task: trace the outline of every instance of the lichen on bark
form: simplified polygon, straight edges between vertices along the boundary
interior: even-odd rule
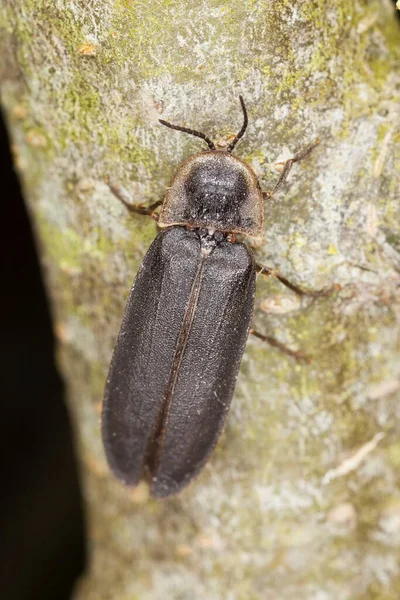
[[[68,387],[81,463],[92,553],[90,571],[77,590],[77,600],[185,598],[200,599],[397,600],[400,594],[399,296],[400,272],[399,28],[389,1],[337,0],[333,3],[250,0],[208,0],[192,5],[179,0],[79,3],[72,0],[6,0],[0,10],[1,96],[13,141],[13,149],[38,241],[59,343],[58,361]],[[215,139],[235,133],[241,120],[238,95],[244,95],[250,116],[249,130],[236,152],[254,168],[266,190],[277,175],[274,165],[319,136],[322,142],[312,156],[293,170],[288,186],[266,205],[265,243],[254,248],[257,261],[280,269],[288,278],[313,289],[337,283],[342,289],[330,297],[301,302],[275,281],[259,281],[255,321],[257,328],[313,356],[310,365],[300,364],[253,339],[249,340],[226,430],[208,466],[195,483],[176,498],[161,503],[149,500],[144,485],[133,491],[122,488],[108,472],[100,440],[99,415],[105,375],[131,281],[157,229],[150,219],[129,216],[107,188],[106,178],[123,185],[137,203],[160,199],[177,164],[200,147],[198,141],[158,126],[159,116],[205,131]]]

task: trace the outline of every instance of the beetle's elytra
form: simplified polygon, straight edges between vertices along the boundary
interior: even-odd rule
[[[263,199],[272,195],[283,183],[293,163],[307,155],[316,144],[309,147],[287,162],[272,192],[262,193],[256,176],[250,167],[230,154],[247,127],[247,116],[244,101],[240,98],[245,120],[241,130],[226,149],[216,149],[212,141],[200,132],[162,122],[169,127],[192,134],[206,141],[209,149],[191,157],[179,167],[164,198],[157,220],[161,230],[145,256],[131,290],[109,370],[103,406],[102,429],[105,450],[111,470],[126,485],[135,485],[145,476],[149,481],[151,495],[160,498],[177,493],[195,477],[205,464],[220,435],[230,404],[253,313],[257,269],[271,275],[272,270],[257,266],[247,245],[235,241],[235,232],[250,236],[261,236],[263,232]],[[151,214],[159,202],[148,207],[130,207],[136,212]],[[277,274],[280,280],[298,293],[302,291]]]

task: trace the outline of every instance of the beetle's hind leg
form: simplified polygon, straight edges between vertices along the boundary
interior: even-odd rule
[[[318,138],[314,143],[300,151],[291,158],[283,163],[283,168],[279,178],[272,190],[263,192],[264,199],[268,199],[272,197],[281,187],[287,178],[292,167],[296,162],[298,162],[304,158],[321,142]]]
[[[249,333],[272,346],[277,348],[284,353],[300,362],[306,363],[310,363],[310,357],[303,352],[294,350],[284,344],[275,338],[274,337],[265,335],[251,328]]]
[[[313,290],[305,289],[299,286],[292,283],[287,279],[283,276],[282,276],[278,270],[263,266],[259,264],[256,264],[256,269],[258,273],[267,277],[271,276],[277,279],[284,285],[291,290],[300,296],[319,297],[323,296],[327,296],[336,291],[340,289],[340,286],[336,284],[328,288],[324,288],[320,290]]]
[[[128,211],[133,213],[150,216],[157,221],[158,219],[158,214],[154,211],[162,204],[163,200],[159,200],[145,207],[143,204],[135,204],[129,201],[124,197],[124,193],[120,185],[113,185],[107,182],[107,184],[111,191],[122,203],[126,207]]]
[[[307,296],[314,297],[328,296],[333,292],[340,289],[340,285],[335,285],[329,288],[325,288],[320,290],[307,290],[292,283],[280,274],[278,270],[256,264],[256,270],[258,273],[267,277],[271,276],[274,277],[291,290],[300,296]],[[308,355],[300,351],[296,351],[287,346],[272,336],[264,335],[253,329],[250,329],[250,333],[259,339],[268,343],[272,346],[277,348],[286,354],[301,362],[309,363],[311,359]]]

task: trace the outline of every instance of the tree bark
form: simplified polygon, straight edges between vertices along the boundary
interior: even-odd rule
[[[13,142],[13,151],[36,232],[54,318],[60,368],[68,388],[81,466],[91,548],[91,568],[77,589],[75,600],[150,599],[398,600],[400,593],[400,402],[399,322],[400,318],[400,148],[400,29],[389,0],[212,1],[190,4],[181,0],[152,2],[47,0],[3,0],[1,11],[1,97]],[[255,339],[249,339],[228,421],[219,445],[201,476],[177,497],[160,503],[149,499],[146,486],[126,490],[110,475],[102,449],[99,419],[105,376],[131,282],[157,229],[152,219],[131,215],[111,193],[105,180],[121,184],[136,202],[153,202],[162,197],[174,171],[185,158],[203,148],[202,142],[158,125],[159,117],[206,132],[214,139],[229,137],[241,127],[239,93],[244,96],[249,112],[249,128],[236,153],[254,168],[265,190],[277,179],[276,164],[319,137],[322,144],[292,172],[289,183],[266,206],[265,238],[253,249],[258,262],[278,269],[293,282],[314,290],[337,283],[342,288],[330,296],[303,301],[276,281],[259,281],[254,323],[258,330],[312,356],[311,364],[302,364]]]

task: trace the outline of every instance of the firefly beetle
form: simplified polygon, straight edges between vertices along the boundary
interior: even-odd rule
[[[299,294],[306,293],[272,269],[257,265],[249,248],[236,240],[235,234],[262,237],[264,224],[264,199],[269,198],[282,186],[293,164],[309,154],[319,140],[287,161],[273,190],[263,193],[253,169],[231,153],[246,130],[248,120],[244,100],[240,97],[244,120],[239,132],[225,148],[220,149],[203,133],[160,120],[164,126],[199,137],[207,143],[209,149],[189,157],[178,169],[163,200],[146,207],[128,205],[116,187],[111,189],[134,212],[153,215],[156,208],[163,204],[157,219],[161,231],[154,240],[143,260],[129,296],[107,379],[102,416],[102,435],[107,458],[112,471],[125,485],[136,485],[145,475],[149,481],[151,495],[160,498],[177,493],[201,471],[218,440],[230,405],[243,352],[250,329],[255,297],[256,271],[273,276]],[[279,346],[273,339],[253,331],[260,338]],[[310,294],[321,295],[324,291]]]

